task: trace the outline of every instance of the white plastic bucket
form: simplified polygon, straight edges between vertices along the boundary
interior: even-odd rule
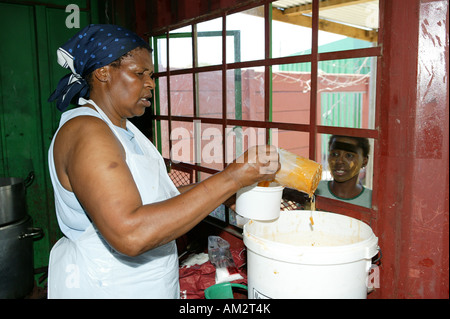
[[[279,185],[278,183],[272,183],[266,187],[260,187],[256,184],[240,189],[236,195],[236,213],[248,219],[261,220],[273,220],[279,217],[280,213],[281,200],[284,187]]]
[[[378,252],[378,239],[368,225],[363,222],[353,218],[333,213],[314,211],[287,211],[281,213],[279,218],[272,222],[249,221],[244,227],[244,242],[247,248],[248,299],[269,298],[313,298],[320,299],[343,298],[356,298],[363,299],[367,297],[368,278],[371,267],[371,260]],[[312,215],[314,225],[309,221]]]

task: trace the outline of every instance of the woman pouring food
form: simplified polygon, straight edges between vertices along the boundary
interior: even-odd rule
[[[153,77],[154,70],[150,48],[144,40],[129,30],[113,25],[90,25],[79,32],[58,50],[58,63],[72,72],[62,79],[48,101],[55,101],[60,111],[65,111],[72,100],[80,106],[63,113],[49,150],[49,169],[54,190],[57,219],[64,236],[52,248],[49,265],[48,298],[179,298],[178,263],[175,239],[189,231],[212,211],[241,188],[265,180],[272,180],[279,167],[278,156],[274,146],[261,146],[250,149],[219,173],[193,186],[177,189],[167,174],[163,159],[155,147],[128,119],[143,114],[149,106],[155,84]]]

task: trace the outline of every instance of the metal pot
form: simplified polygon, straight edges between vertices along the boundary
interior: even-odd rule
[[[16,223],[10,224],[6,226],[0,226],[0,299],[18,298],[22,298],[26,296],[32,291],[34,283],[34,268],[33,245],[33,241],[42,238],[44,231],[40,228],[36,228],[32,227],[32,219],[27,216]]]
[[[26,207],[26,199],[25,194],[26,188],[30,186],[34,179],[34,172],[30,172],[27,178],[24,180],[20,178],[12,177],[0,178],[0,226],[12,223],[18,221],[22,219],[26,216],[27,212]]]

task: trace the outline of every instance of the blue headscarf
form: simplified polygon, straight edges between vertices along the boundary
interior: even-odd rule
[[[62,67],[70,69],[72,71],[60,80],[56,89],[49,98],[48,102],[56,101],[56,105],[60,111],[64,111],[73,99],[82,97],[89,98],[89,86],[87,82],[84,78],[94,70],[109,64],[135,48],[143,46],[150,49],[149,45],[143,39],[133,32],[122,27],[114,25],[97,25],[91,24],[80,31],[61,47],[57,51],[57,61]]]

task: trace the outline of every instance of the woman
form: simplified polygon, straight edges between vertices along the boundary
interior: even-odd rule
[[[264,180],[272,180],[278,168],[278,155],[273,147],[263,146],[248,151],[223,171],[196,185],[178,190],[167,175],[162,157],[148,139],[127,119],[142,115],[149,106],[155,84],[153,78],[154,69],[149,46],[145,41],[129,30],[114,25],[90,25],[82,30],[58,50],[58,63],[73,71],[61,80],[49,101],[56,100],[59,110],[65,110],[72,99],[82,106],[64,113],[49,150],[49,167],[54,190],[58,222],[65,237],[59,240],[53,248],[50,255],[48,293],[49,298],[179,298],[178,263],[175,239],[187,232],[240,188]]]
[[[371,208],[371,203],[372,191],[364,187],[359,180],[360,170],[367,166],[370,147],[368,139],[364,138],[345,136],[331,135],[329,142],[329,150],[328,161],[329,167],[333,180],[320,182],[315,194],[331,198],[339,199],[354,204]]]

